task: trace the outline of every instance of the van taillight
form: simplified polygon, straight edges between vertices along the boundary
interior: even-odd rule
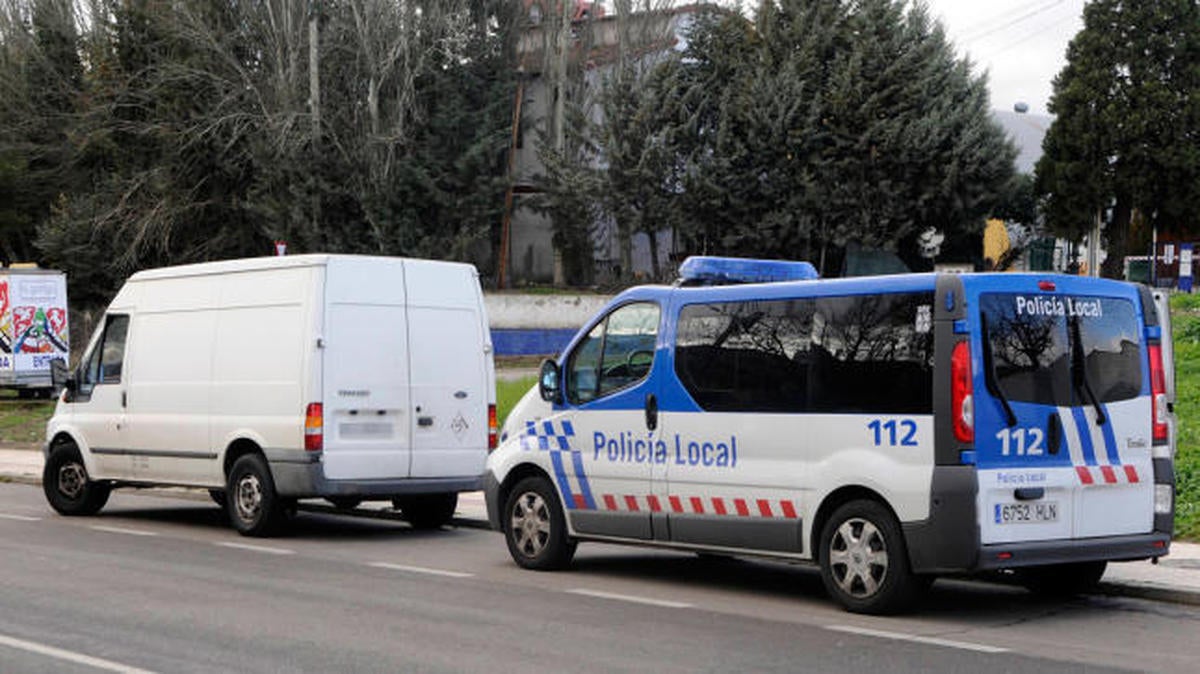
[[[1152,399],[1152,436],[1155,444],[1162,444],[1167,442],[1169,438],[1167,418],[1167,398],[1164,367],[1162,356],[1162,348],[1160,344],[1151,344],[1147,346],[1150,365],[1150,372]]]
[[[954,436],[959,442],[969,444],[974,443],[973,410],[973,390],[969,346],[969,341],[960,341],[954,346],[951,359],[951,368],[952,388],[951,395]]]
[[[496,404],[488,404],[488,450],[495,450],[498,446],[498,432],[499,434]]]
[[[306,451],[321,451],[323,448],[323,405],[320,403],[309,403],[306,408],[304,434],[304,446]]]

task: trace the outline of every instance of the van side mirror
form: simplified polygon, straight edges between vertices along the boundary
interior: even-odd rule
[[[52,387],[57,391],[66,388],[73,393],[77,384],[64,359],[60,358],[55,358],[50,361],[50,372]]]
[[[539,394],[544,401],[555,403],[561,402],[560,378],[560,371],[556,362],[550,359],[543,361],[540,370],[538,382]]]

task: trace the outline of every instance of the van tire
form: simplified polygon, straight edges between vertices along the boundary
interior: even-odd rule
[[[88,516],[97,514],[107,502],[111,491],[111,485],[105,482],[90,481],[79,450],[75,444],[71,443],[62,445],[54,449],[47,459],[43,469],[42,483],[45,496],[54,510],[65,516]]]
[[[393,499],[393,506],[401,511],[402,516],[414,529],[428,530],[440,528],[451,521],[457,508],[458,493],[452,493],[414,495]]]
[[[911,606],[928,584],[912,573],[902,532],[894,516],[877,501],[857,500],[844,504],[835,510],[822,529],[818,550],[822,580],[830,596],[850,612],[870,614],[889,614],[899,612]]]
[[[562,508],[552,484],[543,477],[529,477],[518,482],[508,495],[503,512],[501,524],[511,556],[518,565],[524,568],[536,570],[553,570],[565,568],[570,564],[578,543],[569,537]]]
[[[1031,592],[1043,596],[1059,598],[1065,598],[1085,593],[1094,590],[1105,572],[1107,565],[1107,561],[1094,561],[1019,568],[1015,571],[1019,582]]]
[[[264,537],[276,533],[286,519],[286,510],[284,502],[276,493],[271,473],[264,457],[258,454],[247,454],[237,459],[229,472],[226,493],[226,509],[233,525],[238,532],[245,536]]]

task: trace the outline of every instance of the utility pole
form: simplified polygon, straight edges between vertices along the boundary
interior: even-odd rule
[[[565,151],[565,103],[567,87],[568,51],[570,44],[570,25],[575,3],[567,0],[560,0],[561,13],[557,36],[555,78],[554,89],[555,93],[553,115],[553,133],[555,151],[561,158]],[[553,284],[558,287],[566,286],[563,252],[560,246],[554,245],[553,250]]]
[[[321,106],[319,72],[319,36],[320,0],[310,0],[309,5],[309,102],[311,125],[311,147],[314,158],[320,156],[321,126]],[[314,235],[320,231],[321,205],[318,184],[315,176],[311,176],[312,182],[311,203],[312,231]]]

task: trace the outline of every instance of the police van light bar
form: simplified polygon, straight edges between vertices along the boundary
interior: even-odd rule
[[[679,284],[683,286],[704,286],[808,280],[814,280],[820,277],[814,266],[808,262],[707,256],[689,256],[679,267]]]

